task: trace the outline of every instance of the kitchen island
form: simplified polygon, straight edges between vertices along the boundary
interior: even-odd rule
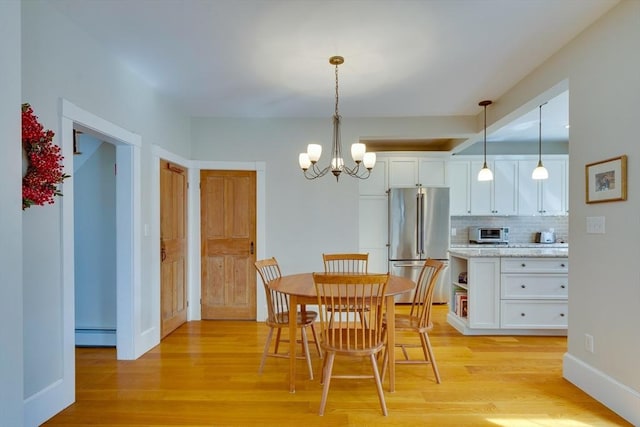
[[[568,323],[568,245],[552,245],[486,246],[470,245],[450,248],[451,295],[447,320],[452,326],[465,335],[566,335]]]

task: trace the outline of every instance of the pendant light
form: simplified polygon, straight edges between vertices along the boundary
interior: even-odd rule
[[[541,116],[542,106],[546,104],[546,102],[539,106],[539,160],[537,166],[532,173],[532,179],[537,180],[541,180],[548,179],[549,175],[547,169],[543,165],[541,158],[541,143],[542,139],[541,135],[542,133]]]
[[[487,129],[486,120],[486,107],[493,102],[489,100],[484,100],[479,103],[479,105],[484,107],[484,161],[482,169],[479,172],[477,178],[478,181],[489,181],[493,180],[493,174],[487,165],[486,158],[486,127]]]

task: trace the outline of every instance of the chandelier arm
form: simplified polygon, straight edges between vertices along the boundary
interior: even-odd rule
[[[360,164],[358,164],[353,168],[349,168],[345,167],[343,171],[344,172],[346,172],[349,176],[360,179],[367,179],[370,175],[371,173],[371,169],[365,168],[362,170],[360,170]]]

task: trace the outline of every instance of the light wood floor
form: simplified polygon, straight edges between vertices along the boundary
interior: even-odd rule
[[[445,322],[446,306],[435,306],[436,326],[431,336],[442,379],[442,384],[436,384],[429,365],[398,366],[396,393],[386,393],[389,417],[381,415],[374,384],[368,380],[336,380],[332,381],[325,416],[317,416],[321,392],[318,355],[314,353],[315,380],[309,380],[303,359],[299,361],[296,394],[288,393],[287,359],[268,358],[264,374],[258,376],[257,370],[268,327],[261,323],[232,321],[188,322],[168,337],[158,346],[136,361],[115,361],[115,349],[77,348],[77,379],[76,402],[44,425],[142,426],[285,426],[289,425],[314,426],[533,426],[574,427],[631,425],[562,378],[561,365],[566,346],[566,337],[466,337],[459,334]],[[352,368],[368,370],[367,361]],[[336,370],[342,361],[336,360]]]

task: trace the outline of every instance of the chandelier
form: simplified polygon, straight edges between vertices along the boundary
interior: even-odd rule
[[[322,146],[318,144],[308,144],[307,152],[299,154],[299,165],[302,170],[305,177],[310,180],[325,176],[330,170],[338,182],[341,173],[344,172],[351,177],[362,179],[368,179],[376,161],[376,154],[366,152],[366,146],[362,143],[354,143],[351,147],[351,153],[355,166],[350,168],[344,164],[344,159],[342,155],[342,148],[340,128],[340,122],[341,118],[338,108],[339,99],[338,88],[338,66],[344,63],[344,58],[340,56],[332,56],[329,60],[330,64],[335,66],[335,111],[333,117],[333,126],[331,160],[329,165],[324,168],[320,168],[317,164],[320,158],[322,150]]]

